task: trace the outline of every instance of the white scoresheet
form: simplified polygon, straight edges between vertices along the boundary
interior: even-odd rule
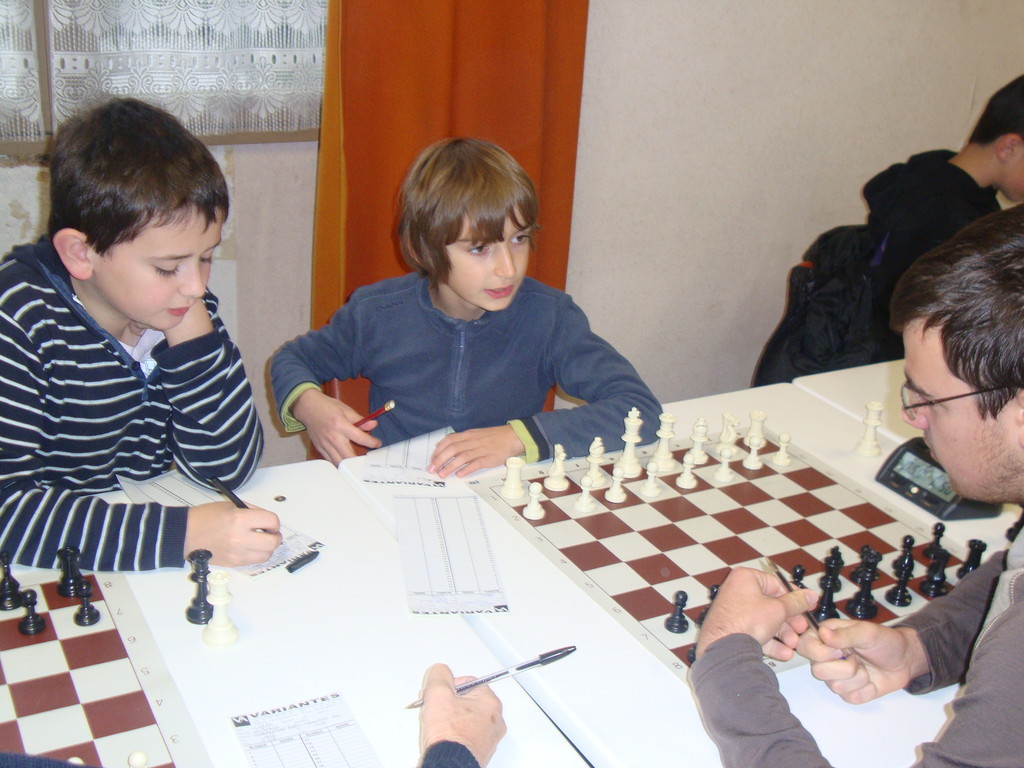
[[[395,522],[410,610],[418,614],[475,613],[495,613],[509,611],[498,575],[494,556],[481,513],[479,497],[475,496],[397,496],[394,501]]]

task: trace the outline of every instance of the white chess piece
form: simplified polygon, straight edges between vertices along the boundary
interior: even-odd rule
[[[788,447],[791,441],[791,435],[787,431],[779,434],[779,446],[778,451],[772,456],[772,463],[777,466],[788,466],[793,462],[788,452]]]
[[[659,440],[654,456],[660,474],[665,474],[676,470],[678,463],[673,456],[671,448],[671,440],[675,437],[674,426],[677,419],[674,414],[665,412],[660,415],[660,427],[656,434]]]
[[[541,520],[545,515],[545,511],[540,502],[540,498],[542,493],[542,485],[536,481],[529,484],[529,491],[530,501],[523,510],[522,514],[526,519],[533,520]]]
[[[148,757],[144,751],[137,750],[130,753],[127,759],[128,768],[148,768],[149,764]]]
[[[612,482],[610,487],[605,493],[604,499],[610,503],[622,503],[626,498],[626,494],[622,486],[623,480],[623,471],[621,467],[614,467],[612,474]]]
[[[603,460],[605,451],[601,437],[595,437],[589,448],[587,460],[590,465],[586,475],[591,479],[591,486],[595,489],[605,486],[606,476],[600,469],[600,464]]]
[[[877,428],[882,424],[881,415],[883,411],[882,403],[875,401],[867,403],[867,414],[863,422],[866,427],[864,435],[856,445],[854,451],[861,456],[872,457],[880,456],[881,451],[877,436]]]
[[[580,479],[581,493],[574,503],[574,509],[579,512],[589,512],[596,508],[596,502],[591,493],[591,483],[589,478],[585,475]]]
[[[642,485],[638,488],[638,493],[645,498],[654,498],[660,495],[661,491],[661,487],[657,479],[657,462],[653,460],[648,463],[646,468],[647,474],[646,479]]]
[[[767,416],[765,412],[758,410],[750,412],[750,426],[744,438],[744,442],[749,448],[752,439],[757,438],[764,440],[764,426]],[[762,441],[762,448],[764,444]]]
[[[708,427],[705,419],[701,416],[694,425],[691,435],[692,447],[687,455],[692,455],[694,465],[700,466],[706,463],[709,457],[703,447],[709,440],[707,433]]]
[[[506,467],[506,476],[502,486],[499,492],[501,496],[507,500],[516,500],[521,498],[526,494],[522,480],[522,469],[525,463],[524,459],[519,456],[512,456],[507,459],[505,463]]]
[[[757,470],[762,468],[763,464],[758,455],[758,451],[764,446],[766,441],[763,437],[755,436],[748,443],[749,452],[742,462],[742,466],[749,470]]]
[[[729,464],[732,459],[733,453],[733,448],[727,445],[721,448],[720,455],[720,465],[716,470],[713,476],[715,480],[722,483],[726,483],[732,481],[736,474],[730,469]]]
[[[728,447],[731,451],[734,448],[739,436],[737,430],[739,420],[730,413],[727,412],[722,414],[723,424],[722,431],[716,449],[718,456],[721,457],[723,450]]]
[[[615,465],[622,467],[625,478],[637,478],[641,473],[642,467],[636,456],[637,444],[643,439],[638,435],[643,422],[639,417],[639,410],[635,407],[630,409],[629,414],[624,418],[625,431],[622,437],[625,447]]]
[[[693,473],[694,461],[692,452],[688,452],[683,458],[683,471],[676,479],[676,483],[677,487],[685,489],[691,489],[697,486],[697,479]]]
[[[554,449],[554,458],[550,467],[548,476],[544,479],[543,484],[545,488],[551,491],[564,491],[569,487],[569,482],[566,476],[565,468],[564,464],[566,456],[565,450],[561,444],[555,444]]]
[[[227,610],[227,604],[233,599],[228,587],[231,576],[230,572],[217,570],[211,573],[208,577],[209,592],[207,600],[213,607],[213,614],[209,622],[202,631],[202,639],[207,645],[222,646],[228,645],[236,641],[239,633],[229,616]]]

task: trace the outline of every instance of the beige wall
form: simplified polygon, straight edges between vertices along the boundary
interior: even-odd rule
[[[933,148],[959,148],[990,93],[1024,71],[1024,2],[970,0],[844,0],[733,0],[727,4],[698,0],[591,0],[568,289],[589,315],[595,329],[628,354],[663,402],[747,387],[760,349],[782,314],[787,272],[816,234],[832,226],[865,220],[860,188],[870,176],[913,153]]]
[[[990,92],[1024,70],[1024,4],[1013,0],[865,0],[828,3],[817,0],[591,0],[568,288],[599,331],[629,356],[664,401],[746,387],[759,351],[781,314],[787,272],[816,234],[831,226],[864,220],[860,190],[867,177],[921,149],[958,148]],[[282,437],[270,412],[265,384],[266,360],[278,345],[308,327],[315,143],[235,146],[216,150],[232,186],[233,213],[212,284],[247,363],[268,436],[265,465],[302,460],[306,448],[298,436]],[[35,164],[0,163],[0,251],[32,238],[43,229],[45,176]]]

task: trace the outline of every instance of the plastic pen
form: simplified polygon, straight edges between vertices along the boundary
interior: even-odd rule
[[[565,657],[576,650],[576,646],[568,646],[541,654],[534,658],[492,673],[465,683],[455,686],[455,692],[460,695],[469,690],[478,686],[488,684],[504,678],[511,677],[535,667],[546,665]],[[404,707],[409,710],[423,706],[423,699],[419,699]]]

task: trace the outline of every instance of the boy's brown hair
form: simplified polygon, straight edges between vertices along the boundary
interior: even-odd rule
[[[94,251],[103,254],[116,245],[134,240],[147,225],[162,225],[199,215],[209,224],[228,215],[228,190],[221,169],[204,144],[164,110],[135,99],[113,99],[68,119],[58,128],[51,164],[49,236],[66,227],[81,231]]]
[[[428,278],[431,289],[447,281],[451,267],[446,246],[459,239],[468,223],[470,240],[484,244],[503,240],[506,220],[511,220],[518,231],[537,228],[538,203],[533,183],[523,169],[507,152],[490,142],[467,138],[448,138],[424,149],[410,167],[401,190],[401,210],[398,228],[399,243],[406,262],[415,270]]]

